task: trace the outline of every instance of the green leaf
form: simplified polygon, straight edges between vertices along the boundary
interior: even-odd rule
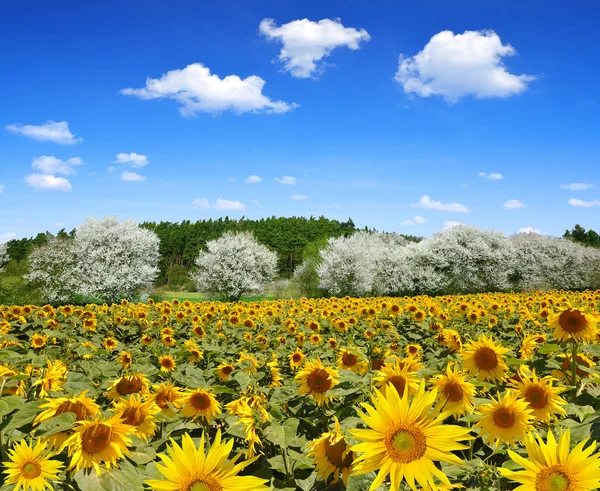
[[[66,431],[72,428],[76,419],[76,414],[71,412],[66,412],[41,423],[37,429],[40,433],[36,435],[38,438],[50,436],[63,431]]]
[[[243,371],[240,371],[235,374],[233,378],[238,382],[242,391],[246,391],[247,388],[250,382],[250,376]]]
[[[76,372],[69,372],[67,375],[67,380],[64,386],[65,390],[72,394],[79,394],[84,391],[90,391],[95,392],[95,388],[91,380],[85,374]]]
[[[10,421],[4,429],[5,432],[8,432],[12,430],[21,428],[26,425],[32,423],[39,410],[39,406],[45,401],[40,400],[36,401],[33,401],[23,404],[19,410],[10,416]]]
[[[551,354],[561,350],[560,346],[556,344],[545,344],[538,349],[538,353],[543,354]]]
[[[14,410],[18,408],[23,402],[22,398],[19,396],[14,395],[10,396],[4,396],[0,398],[0,418],[10,413]]]
[[[147,446],[142,448],[138,448],[128,454],[128,458],[135,462],[136,464],[141,465],[146,464],[152,461],[156,458],[156,452],[154,448],[150,446]]]

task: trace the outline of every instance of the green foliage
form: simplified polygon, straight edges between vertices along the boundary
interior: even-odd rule
[[[567,230],[563,236],[563,237],[579,243],[593,247],[600,247],[600,236],[597,232],[592,229],[587,230],[578,224],[571,230]]]
[[[28,268],[26,260],[20,260],[12,259],[7,265],[4,272],[0,274],[0,304],[38,304],[43,303],[41,300],[41,293],[37,287],[27,282],[22,276],[27,273]]]

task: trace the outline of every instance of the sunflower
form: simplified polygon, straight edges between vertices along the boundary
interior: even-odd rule
[[[539,420],[549,423],[556,414],[565,415],[565,410],[562,406],[566,405],[566,401],[558,395],[566,389],[553,387],[554,378],[550,376],[540,378],[533,372],[531,378],[521,372],[521,381],[512,383],[519,392],[520,397],[527,401],[534,417]]]
[[[47,341],[47,336],[42,335],[36,333],[31,336],[30,340],[30,344],[32,348],[36,348],[37,349],[41,348],[45,346]]]
[[[421,345],[417,344],[410,344],[405,347],[405,352],[407,356],[419,358],[422,350],[422,349]]]
[[[478,408],[481,417],[473,428],[479,428],[481,436],[486,435],[485,441],[491,443],[495,441],[497,447],[501,441],[511,445],[516,441],[521,441],[529,430],[531,426],[532,418],[532,411],[526,401],[517,397],[513,392],[509,391],[501,398],[496,399],[492,398],[492,403],[483,405]]]
[[[596,441],[586,447],[588,439],[580,442],[570,451],[570,433],[568,429],[565,433],[560,434],[557,442],[551,430],[548,434],[546,443],[539,435],[531,435],[524,441],[529,459],[525,458],[509,450],[508,455],[517,464],[525,468],[524,470],[514,471],[504,468],[499,468],[499,472],[506,478],[521,484],[516,490],[557,491],[592,491],[600,488],[600,453],[594,453]]]
[[[170,406],[176,408],[180,407],[183,395],[181,390],[172,383],[161,383],[161,384],[153,386],[153,393],[151,394],[151,398],[160,409],[162,413],[171,417],[175,414],[173,410]]]
[[[311,394],[319,406],[327,405],[333,400],[333,396],[328,396],[327,392],[335,387],[338,383],[338,374],[336,370],[332,368],[323,365],[320,359],[307,361],[295,377],[295,380],[300,384],[299,389],[300,394]]]
[[[373,379],[376,384],[378,389],[385,395],[389,387],[393,386],[402,399],[405,395],[409,396],[417,390],[419,386],[419,383],[415,372],[410,370],[408,366],[403,366],[396,360],[393,365],[388,364],[384,365],[378,373]]]
[[[483,334],[478,341],[471,340],[465,347],[462,353],[464,368],[468,371],[471,376],[477,376],[478,380],[483,381],[501,381],[505,378],[508,368],[504,360],[503,355],[510,351]]]
[[[313,458],[315,462],[315,469],[321,479],[327,483],[329,477],[333,477],[332,484],[337,483],[341,474],[344,485],[347,485],[349,475],[353,461],[354,455],[341,432],[341,428],[338,420],[334,415],[335,429],[336,430],[324,433],[318,438],[308,444],[309,456]]]
[[[446,369],[446,374],[441,374],[434,378],[433,382],[436,386],[438,391],[438,400],[444,404],[443,409],[450,412],[455,416],[459,416],[472,413],[474,408],[474,398],[476,390],[474,385],[466,381],[465,375],[449,364]]]
[[[68,449],[68,453],[71,458],[71,462],[67,470],[73,469],[77,470],[94,467],[97,474],[101,473],[100,463],[104,463],[107,469],[117,466],[117,461],[125,457],[129,452],[128,448],[131,444],[131,440],[128,435],[134,432],[134,427],[124,424],[119,414],[107,419],[100,419],[80,421],[74,429],[75,433],[66,440],[65,445]]]
[[[259,363],[257,359],[253,355],[249,354],[245,351],[244,351],[239,354],[237,365],[241,365],[243,369],[247,374],[251,375],[256,374]]]
[[[124,369],[125,369],[129,368],[132,364],[132,356],[129,352],[125,351],[123,351],[119,354],[118,359]]]
[[[257,427],[259,422],[264,422],[269,420],[269,415],[263,406],[258,402],[249,398],[241,398],[226,405],[231,414],[236,415],[239,419],[239,423],[244,426],[245,435],[245,441],[248,445],[248,449],[246,453],[246,458],[253,458],[256,454],[256,445],[262,446],[262,442],[257,433]]]
[[[217,374],[220,380],[223,381],[227,381],[229,377],[234,370],[234,368],[231,364],[225,363],[221,363],[217,368]]]
[[[33,442],[29,445],[24,439],[12,446],[14,447],[8,451],[9,462],[3,463],[6,468],[3,473],[7,475],[4,482],[5,485],[13,484],[15,485],[12,489],[18,491],[22,486],[24,491],[33,490],[33,491],[49,489],[52,491],[53,487],[47,480],[58,480],[58,474],[64,465],[59,461],[50,459],[51,455],[45,451],[47,443],[38,441],[34,447]]]
[[[450,329],[443,329],[437,337],[440,344],[447,347],[450,351],[460,351],[462,348],[462,340],[460,334],[456,330]]]
[[[34,425],[37,425],[54,417],[69,412],[75,414],[75,420],[79,421],[90,418],[94,418],[100,414],[100,408],[92,398],[87,397],[87,391],[85,391],[75,398],[46,398],[46,401],[38,407],[43,411],[38,414],[34,420]],[[68,437],[68,432],[59,432],[45,438],[44,440],[51,444],[51,448],[58,449],[61,447]]]
[[[289,361],[290,367],[292,370],[296,370],[301,367],[305,357],[305,355],[297,348],[293,353],[289,355]]]
[[[153,337],[147,334],[145,334],[141,337],[140,342],[145,345],[148,345],[152,344],[153,340],[154,340]]]
[[[107,391],[107,397],[113,401],[115,401],[121,397],[136,393],[143,395],[148,393],[149,386],[147,378],[144,374],[138,373],[139,374],[125,375],[114,381],[109,387]]]
[[[104,348],[108,351],[112,351],[116,349],[118,344],[118,341],[112,337],[109,336],[104,340],[103,344]]]
[[[160,408],[150,399],[144,401],[139,394],[133,394],[127,398],[123,398],[113,405],[112,411],[121,417],[123,423],[134,428],[134,433],[137,437],[146,441],[155,434],[156,428],[156,419],[154,415],[160,412]]]
[[[519,351],[520,359],[527,360],[532,358],[534,353],[537,348],[539,344],[537,338],[540,336],[535,334],[530,334],[525,336],[523,340],[522,345]]]
[[[185,417],[193,420],[201,416],[206,423],[210,424],[216,416],[218,416],[221,410],[221,406],[212,393],[204,389],[188,390],[182,399],[182,405],[181,414]]]
[[[44,397],[48,395],[48,392],[61,390],[64,383],[65,383],[68,370],[67,366],[61,360],[55,360],[52,362],[48,360],[47,363],[47,368],[42,377],[33,384],[35,386],[41,386],[40,391],[40,397]]]
[[[596,330],[597,321],[594,316],[585,313],[578,309],[567,309],[560,313],[554,315],[549,318],[549,326],[554,329],[553,336],[562,342],[572,340],[578,343],[585,343],[593,340]]]
[[[176,362],[174,358],[170,355],[159,356],[159,363],[161,367],[160,369],[162,372],[166,372],[168,373],[173,371],[176,367]]]
[[[426,392],[423,380],[412,398],[407,397],[401,398],[396,390],[388,390],[385,395],[375,389],[372,399],[373,405],[361,403],[368,414],[360,412],[360,416],[371,429],[359,429],[351,430],[352,435],[361,442],[350,449],[355,452],[364,452],[354,460],[354,474],[360,475],[380,470],[370,487],[370,491],[379,487],[389,474],[391,481],[391,489],[398,490],[403,479],[415,491],[415,481],[426,490],[435,485],[435,477],[446,484],[450,484],[447,475],[436,467],[435,461],[459,465],[463,462],[451,451],[466,449],[466,445],[457,442],[469,439],[469,429],[453,425],[441,424],[449,413],[440,413],[432,409],[437,397],[436,389]]]
[[[365,374],[368,370],[368,363],[364,357],[360,355],[356,352],[351,350],[341,350],[341,351],[337,359],[337,367],[340,369],[349,370],[361,375]]]
[[[235,464],[235,459],[228,460],[233,444],[233,438],[227,442],[221,442],[221,432],[219,429],[209,451],[205,455],[205,433],[201,435],[199,447],[195,445],[189,434],[183,434],[181,447],[171,438],[171,446],[167,445],[167,454],[159,454],[163,465],[157,464],[157,468],[165,478],[161,480],[153,479],[147,480],[146,484],[156,491],[267,491],[266,480],[252,476],[237,476],[245,467],[254,462],[255,458]]]

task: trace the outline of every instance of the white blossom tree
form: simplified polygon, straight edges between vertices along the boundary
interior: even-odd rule
[[[132,297],[137,290],[151,287],[158,273],[159,249],[159,238],[154,232],[141,228],[132,220],[120,222],[116,216],[101,219],[89,218],[75,231],[75,253],[78,259],[78,275],[81,281],[79,292],[86,296],[96,297],[111,301]]]
[[[9,258],[6,244],[0,244],[0,273],[4,271],[4,267],[5,267],[9,260]]]
[[[80,285],[80,279],[78,275],[78,260],[73,239],[67,238],[61,239],[48,235],[47,243],[33,249],[29,257],[29,272],[24,278],[38,285],[43,293],[44,299],[52,303],[69,301],[77,291]]]
[[[201,251],[195,261],[196,270],[189,275],[200,292],[215,293],[222,295],[229,301],[238,301],[244,294],[262,291],[265,285],[275,277],[277,270],[277,256],[265,246],[259,243],[250,232],[235,233],[226,231],[220,238],[206,242],[206,250]]]

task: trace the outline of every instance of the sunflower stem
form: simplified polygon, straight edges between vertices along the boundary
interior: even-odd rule
[[[286,480],[289,480],[291,476],[290,476],[288,460],[287,459],[287,454],[286,450],[282,447],[280,446],[282,456],[285,470],[286,476]]]
[[[572,402],[576,399],[578,390],[577,383],[577,359],[578,345],[575,341],[572,344],[571,354],[572,358],[571,363],[571,384],[574,388],[572,394]]]

